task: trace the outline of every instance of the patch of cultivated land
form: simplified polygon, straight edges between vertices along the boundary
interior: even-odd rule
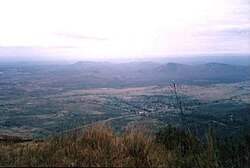
[[[184,85],[182,88],[183,93],[189,96],[194,96],[199,99],[208,100],[214,100],[229,99],[233,99],[243,101],[247,103],[250,103],[250,81],[245,81],[247,82],[243,82],[228,84],[218,84],[206,86],[196,86]]]

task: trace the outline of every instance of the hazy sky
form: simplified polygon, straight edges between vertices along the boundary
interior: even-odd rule
[[[79,59],[112,58],[116,57],[121,58],[146,57],[161,56],[174,54],[227,53],[250,53],[250,0],[138,0],[57,0],[0,0],[0,58],[9,57],[9,58],[56,59]]]

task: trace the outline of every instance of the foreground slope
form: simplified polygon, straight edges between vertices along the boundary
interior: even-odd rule
[[[0,144],[0,166],[76,166],[124,167],[207,167],[249,167],[249,145],[250,135],[243,136],[243,143],[232,139],[219,139],[212,130],[208,131],[208,139],[202,142],[194,136],[186,133],[177,128],[169,126],[165,129],[159,132],[154,136],[147,136],[146,132],[139,132],[133,129],[126,133],[121,135],[116,135],[109,129],[100,124],[85,130],[83,133],[75,132],[68,134],[64,134],[53,138],[53,139],[42,142],[16,143],[17,144],[9,143]]]

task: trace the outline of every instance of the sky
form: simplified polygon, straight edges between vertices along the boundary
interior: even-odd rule
[[[0,0],[0,59],[32,59],[51,60],[49,59],[75,60],[117,58],[137,58],[178,56],[192,54],[198,55],[203,54],[230,53],[250,53],[250,0],[34,0]]]

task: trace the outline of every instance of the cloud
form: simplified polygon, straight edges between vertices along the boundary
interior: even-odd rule
[[[96,37],[92,36],[88,36],[76,34],[70,33],[56,33],[56,35],[61,36],[68,38],[78,39],[93,40],[104,41],[108,39],[105,38]]]
[[[79,47],[71,46],[53,46],[49,47],[42,47],[45,49],[76,49]]]
[[[236,37],[240,37],[249,38],[250,34],[250,28],[246,29],[238,29],[230,28],[232,29],[227,29],[223,31],[218,32],[222,35],[229,36],[233,37],[232,36]]]
[[[214,25],[216,26],[211,26],[207,28],[199,29],[196,31],[196,35],[202,37],[215,37],[219,38],[221,37],[236,38],[240,38],[244,39],[249,40],[250,32],[250,25]]]

